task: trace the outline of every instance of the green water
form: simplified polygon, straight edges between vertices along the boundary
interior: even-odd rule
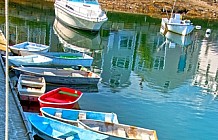
[[[55,51],[59,52],[66,51],[71,51],[71,49],[63,46],[63,40],[85,51],[94,57],[93,67],[94,71],[100,74],[102,79],[98,86],[98,92],[89,92],[88,88],[73,87],[81,90],[85,93],[79,102],[81,109],[110,112],[115,112],[118,116],[119,122],[132,125],[156,130],[159,140],[191,140],[218,139],[218,118],[218,100],[213,95],[213,91],[217,90],[217,73],[218,64],[216,60],[218,59],[217,22],[213,21],[206,21],[192,18],[193,24],[202,26],[202,30],[194,30],[193,35],[183,38],[173,35],[172,39],[167,39],[159,33],[161,20],[141,15],[114,13],[108,12],[108,16],[109,20],[102,26],[102,30],[96,34],[76,30],[63,26],[59,23],[62,32],[58,35],[54,33],[53,25],[55,20],[54,9],[43,9],[30,7],[17,4],[10,11],[10,41],[14,43],[28,40],[39,43],[43,43],[51,46],[51,51]],[[210,38],[205,38],[205,32],[207,28],[213,29]],[[0,15],[0,28],[4,29],[4,14]],[[16,27],[19,36],[16,36]]]

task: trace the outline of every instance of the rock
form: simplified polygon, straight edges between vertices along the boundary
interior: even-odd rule
[[[165,12],[170,13],[171,13],[173,5],[174,5],[174,1],[164,0],[119,0],[119,2],[114,0],[109,0],[107,1],[103,0],[99,0],[99,1],[102,6],[102,8],[107,10],[108,11],[117,11],[133,13],[139,13],[148,15],[152,15],[154,17],[161,18],[161,13]],[[212,0],[189,0],[184,2],[184,0],[177,0],[176,5],[175,3],[174,11],[180,13],[184,14],[186,17],[201,18],[216,19],[217,17],[218,10],[217,5],[217,0],[213,0],[213,2],[210,1]],[[109,6],[111,2],[117,2],[115,5],[117,6],[113,6],[107,7]],[[122,3],[128,3],[127,6],[122,6],[121,2]]]

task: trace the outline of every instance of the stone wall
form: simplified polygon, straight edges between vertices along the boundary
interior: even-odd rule
[[[159,18],[165,16],[169,15],[171,13],[173,5],[174,5],[174,0],[99,0],[100,4],[101,4],[102,8],[108,11],[117,11],[135,13],[139,13],[148,15]],[[217,19],[218,15],[218,5],[217,0],[177,0],[174,7],[174,12],[178,12],[183,14],[184,17],[202,18],[206,19],[210,18],[211,19]]]

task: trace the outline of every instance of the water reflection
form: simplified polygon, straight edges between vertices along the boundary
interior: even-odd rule
[[[91,53],[94,50],[100,50],[102,49],[100,45],[101,41],[100,35],[99,32],[95,32],[95,33],[74,29],[66,25],[60,21],[56,18],[55,18],[53,26],[54,32],[58,37],[60,42],[64,44],[64,50],[66,51],[75,50],[83,52]]]
[[[76,30],[68,27],[56,19],[54,13],[51,8],[47,9],[34,8],[28,7],[27,9],[21,8],[24,6],[19,4],[14,8],[10,9],[11,13],[16,13],[10,16],[10,38],[11,42],[16,43],[22,42],[28,40],[33,42],[51,45],[53,51],[70,51],[73,49],[89,53],[94,57],[93,67],[96,67],[102,78],[102,82],[114,88],[131,86],[131,74],[134,73],[140,78],[139,85],[140,87],[147,86],[164,92],[179,87],[183,84],[191,81],[192,85],[201,87],[207,91],[217,91],[217,67],[216,59],[218,50],[217,47],[217,31],[213,29],[211,33],[210,37],[205,38],[205,29],[194,31],[193,35],[185,36],[181,36],[169,32],[160,34],[160,25],[149,22],[139,23],[141,24],[122,21],[112,21],[110,20],[103,26],[101,31],[96,34]],[[32,18],[33,13],[40,18]],[[4,24],[2,23],[0,27],[4,31]],[[4,17],[0,16],[2,22]],[[64,44],[59,47],[59,43]]]
[[[214,92],[218,91],[218,65],[217,61],[218,51],[218,42],[215,40],[213,39],[217,38],[217,34],[210,34],[212,35],[208,38],[206,38],[202,39],[202,42],[200,43],[201,47],[198,57],[197,67],[195,76],[193,81],[193,85],[196,85],[202,87],[205,92]]]
[[[104,43],[105,38],[101,38],[100,33],[101,32],[94,32],[84,31],[72,28],[66,25],[60,21],[56,18],[55,19],[53,25],[54,34],[56,35],[59,41],[62,45],[64,53],[65,52],[76,52],[74,51],[84,52],[90,55],[95,58],[93,62],[93,68],[98,65],[98,68],[95,69],[98,70],[98,72],[101,62],[101,53],[103,49],[102,47]]]
[[[142,61],[140,59],[140,55],[137,57],[135,71],[137,73],[142,77],[142,81],[146,81],[147,85],[153,88],[159,89],[159,90],[164,92],[178,87],[187,82],[187,80],[192,79],[192,77],[195,72],[196,68],[195,64],[197,63],[198,57],[198,51],[199,53],[198,44],[195,44],[197,43],[191,40],[192,36],[179,36],[175,34],[167,32],[165,35],[159,34],[155,37],[156,39],[155,40],[156,44],[152,46],[151,50],[155,50],[151,52],[150,51],[151,59],[150,57],[148,62],[146,59]]]
[[[175,45],[179,45],[183,47],[185,47],[191,44],[194,39],[192,34],[190,34],[186,36],[184,36],[171,32],[167,31],[169,32],[164,32],[164,31],[161,27],[160,32],[166,39],[166,43],[167,43],[169,47],[174,47]]]
[[[114,31],[110,32],[110,33],[107,46],[104,51],[102,58],[104,60],[102,64],[102,71],[101,75],[102,79],[102,82],[107,84],[111,86],[112,87],[121,87],[126,86],[131,84],[129,81],[131,70],[133,63],[133,56],[135,48],[136,38],[136,32],[131,30],[117,30],[119,31]]]

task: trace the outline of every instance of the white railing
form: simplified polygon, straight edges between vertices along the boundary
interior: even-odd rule
[[[93,10],[88,9],[83,7],[77,6],[72,6],[74,7],[67,5],[67,9],[68,7],[72,13],[87,19],[98,22],[99,21],[105,20],[107,17],[105,11],[103,11],[100,9],[97,10],[101,10],[101,12],[100,12]],[[72,8],[69,8],[70,7]]]

